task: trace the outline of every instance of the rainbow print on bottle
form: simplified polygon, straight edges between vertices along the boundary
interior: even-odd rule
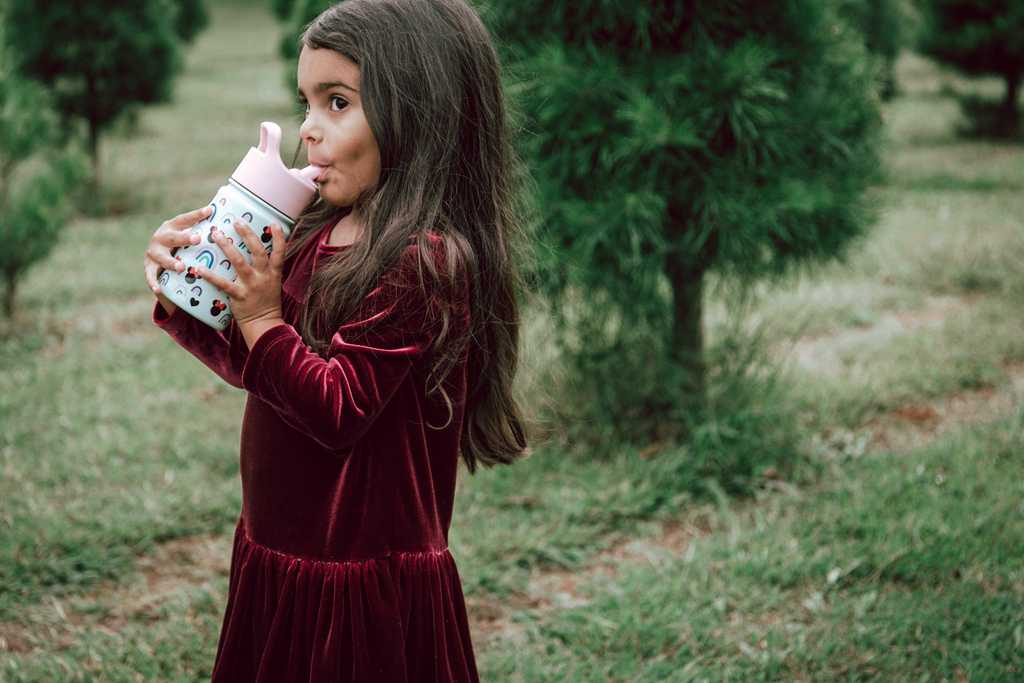
[[[234,228],[235,219],[241,219],[254,231],[268,254],[272,251],[271,225],[275,223],[281,227],[287,240],[298,216],[313,199],[317,190],[314,181],[323,170],[320,166],[310,165],[302,169],[286,169],[280,157],[281,128],[274,122],[262,122],[260,128],[259,146],[251,148],[225,184],[219,189],[211,202],[212,214],[189,231],[201,235],[201,243],[177,248],[171,253],[186,266],[182,272],[163,270],[158,279],[161,292],[181,309],[217,330],[226,330],[232,318],[228,298],[220,289],[198,275],[196,266],[207,268],[224,278],[233,281],[238,277],[224,253],[213,240],[212,231],[215,227],[251,263],[253,254]]]

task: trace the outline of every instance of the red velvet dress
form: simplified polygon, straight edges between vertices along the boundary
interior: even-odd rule
[[[250,350],[233,322],[222,334],[178,309],[169,317],[157,301],[152,321],[228,383],[248,391],[240,441],[242,509],[235,533],[227,603],[212,679],[216,683],[478,681],[461,582],[446,540],[452,514],[466,387],[465,361],[445,381],[454,412],[449,423],[444,401],[427,401],[424,395],[425,348],[434,332],[423,322],[426,294],[386,295],[390,288],[378,287],[367,298],[373,318],[388,317],[387,324],[361,335],[364,319],[346,323],[335,332],[326,358],[310,351],[293,326],[313,267],[342,248],[325,245],[331,224],[283,266],[282,305],[284,322],[265,332]],[[394,273],[406,273],[417,248],[410,243]]]

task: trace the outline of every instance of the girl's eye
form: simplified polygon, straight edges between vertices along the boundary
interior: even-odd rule
[[[340,95],[331,95],[331,112],[340,112],[348,106],[348,101]],[[298,102],[302,109],[302,118],[305,118],[309,116],[309,102],[304,99],[299,99]]]

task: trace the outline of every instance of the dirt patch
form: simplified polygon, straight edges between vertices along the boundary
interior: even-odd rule
[[[206,534],[173,540],[156,546],[152,554],[140,557],[137,564],[138,572],[124,582],[103,582],[88,593],[63,600],[51,596],[48,601],[27,608],[17,622],[0,623],[0,652],[28,653],[37,648],[67,649],[80,639],[82,631],[114,633],[127,622],[156,621],[164,618],[161,607],[179,593],[200,586],[215,594],[213,581],[229,574],[232,536]],[[223,601],[227,596],[216,594],[214,600]]]
[[[845,365],[844,358],[862,356],[864,348],[878,347],[899,336],[922,329],[941,327],[951,317],[965,312],[979,300],[980,296],[954,296],[930,297],[924,307],[915,310],[895,312],[884,315],[874,324],[844,329],[832,334],[804,337],[788,348],[780,350],[783,356],[790,358],[800,367],[818,374],[836,375]]]
[[[223,535],[204,535],[179,539],[158,546],[155,554],[139,558],[138,566],[141,581],[128,589],[123,588],[115,589],[112,593],[100,590],[93,593],[93,597],[106,599],[114,593],[118,597],[112,601],[114,609],[102,619],[103,625],[114,627],[129,620],[160,619],[159,606],[180,589],[201,585],[209,587],[215,578],[228,576],[230,568],[231,543],[232,537]]]
[[[0,624],[0,652],[28,653],[32,648],[30,642],[26,640],[20,629],[7,624]]]
[[[924,446],[955,429],[987,422],[1009,415],[1022,405],[1024,394],[1024,363],[1013,363],[1004,366],[1009,381],[999,387],[985,387],[974,390],[958,392],[926,403],[904,405],[868,423],[865,427],[871,431],[871,449],[876,450],[909,450]]]
[[[481,642],[499,638],[505,641],[524,642],[526,627],[516,619],[518,614],[525,611],[532,611],[531,620],[557,609],[566,609],[585,605],[590,601],[577,587],[599,578],[615,579],[620,565],[625,563],[650,564],[669,558],[683,556],[693,540],[713,533],[711,510],[697,507],[680,518],[660,522],[660,529],[655,535],[638,538],[623,538],[595,556],[585,569],[534,569],[523,594],[514,594],[499,601],[490,597],[478,597],[467,601],[472,633]]]

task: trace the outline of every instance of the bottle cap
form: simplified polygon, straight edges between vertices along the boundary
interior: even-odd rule
[[[274,122],[266,121],[260,124],[260,139],[258,147],[252,147],[231,175],[232,179],[294,221],[312,200],[317,190],[314,180],[322,172],[323,167],[310,165],[300,170],[286,168],[280,157],[281,127]]]

